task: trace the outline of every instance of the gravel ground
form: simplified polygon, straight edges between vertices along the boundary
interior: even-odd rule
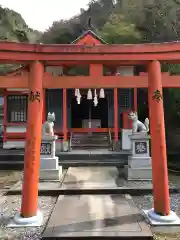
[[[14,216],[15,212],[19,211],[19,210],[21,206],[21,196],[14,196],[10,195],[12,196],[3,196],[4,200],[0,204],[0,210],[1,214],[0,219],[0,239],[3,240],[9,239],[16,240],[18,239],[23,240],[30,240],[28,239],[34,240],[41,239],[41,236],[44,229],[46,225],[52,211],[57,199],[57,197],[43,197],[39,196],[38,200],[40,201],[38,203],[40,211],[43,213],[44,223],[43,221],[43,226],[36,228],[20,228],[16,229],[11,228],[7,228],[7,223],[9,222],[10,218]]]
[[[176,231],[173,232],[168,234],[167,231],[167,229],[161,228],[157,231],[156,232],[156,228],[151,227],[153,233],[154,231],[154,239],[157,240],[180,240],[180,233],[180,229],[176,227]],[[134,196],[132,197],[137,206],[141,209],[147,210],[152,208],[153,204],[153,197],[150,193],[149,195],[141,196]],[[171,210],[175,211],[178,216],[180,217],[180,194],[171,194],[170,198],[171,200]],[[168,232],[171,232],[170,228]]]
[[[153,198],[152,194],[148,194],[150,195],[140,196],[133,196],[133,199],[140,209],[148,209],[152,208],[153,204]],[[170,195],[171,203],[171,210],[174,211],[180,216],[180,193],[176,194],[172,194]],[[180,187],[180,176],[177,176],[173,174],[169,174],[169,187]]]
[[[141,196],[133,196],[133,199],[134,201],[140,209],[144,209],[147,210],[152,208],[153,204],[153,197],[150,193],[149,195]],[[171,210],[174,211],[180,216],[180,194],[171,194],[170,198],[171,200]]]
[[[8,171],[0,170],[0,188],[6,188],[10,187],[18,181],[22,181],[23,177],[23,172],[21,171]]]

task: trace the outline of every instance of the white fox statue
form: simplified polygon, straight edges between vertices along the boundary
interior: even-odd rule
[[[47,117],[47,121],[43,124],[42,129],[42,136],[48,136],[46,135],[50,136],[54,136],[54,128],[55,114],[54,112],[52,113],[49,112]]]
[[[140,132],[148,133],[149,131],[149,120],[150,119],[146,118],[144,123],[142,123],[142,122],[138,120],[138,117],[136,112],[130,112],[128,115],[128,117],[131,121],[132,119],[132,131],[133,133]]]

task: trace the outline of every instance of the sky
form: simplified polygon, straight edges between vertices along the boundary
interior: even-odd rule
[[[79,13],[81,8],[86,8],[89,1],[90,0],[0,0],[0,5],[3,7],[9,8],[21,14],[25,21],[28,26],[36,30],[43,31],[47,30],[52,24],[55,21],[57,21],[61,19],[68,19],[73,16]]]

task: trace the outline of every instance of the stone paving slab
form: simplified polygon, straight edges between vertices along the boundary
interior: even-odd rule
[[[152,187],[152,182],[150,181],[128,181],[123,178],[124,177],[119,177],[119,173],[117,168],[115,167],[70,167],[67,172],[62,185],[62,188],[69,189],[100,189],[105,188],[103,189],[110,188],[115,189],[127,187],[128,188],[139,188],[141,187],[151,189]]]
[[[116,183],[116,179],[118,175],[118,172],[116,167],[77,167],[79,168],[74,167],[70,167],[67,172],[63,182],[62,187],[71,189],[74,188],[79,189],[96,188],[102,188],[100,187],[109,188],[113,188],[117,187]]]
[[[74,195],[70,196],[64,195],[59,197],[43,235],[43,239],[47,239],[72,237],[140,237],[137,239],[148,239],[153,239],[152,234],[150,230],[143,217],[134,203],[132,199],[129,195]]]

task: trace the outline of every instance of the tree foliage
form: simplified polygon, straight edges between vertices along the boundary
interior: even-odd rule
[[[116,13],[117,14],[111,14],[108,20],[104,25],[99,32],[99,33],[103,39],[107,41],[109,43],[116,44],[120,44],[137,43],[140,41],[141,37],[141,35],[139,31],[137,30],[135,25],[124,20],[124,16]]]
[[[0,6],[0,40],[3,41],[25,42],[29,42],[31,43],[35,42],[41,38],[41,33],[32,29],[28,27],[24,20],[19,13],[16,12],[7,8],[4,8]],[[0,67],[0,74],[5,74],[10,71],[19,67],[19,65],[7,64],[1,64]]]
[[[155,42],[174,41],[179,40],[180,34],[180,5],[177,0],[143,0],[138,0],[134,1],[130,0],[90,0],[87,10],[82,9],[79,15],[72,17],[68,22],[61,19],[53,24],[43,35],[41,40],[45,43],[70,43],[79,36],[83,32],[89,17],[92,18],[94,29],[112,43],[116,42],[119,43],[127,43],[140,42]]]
[[[36,37],[37,31],[35,31],[28,27],[24,20],[20,14],[14,11],[7,8],[4,8],[0,6],[0,40],[4,40],[22,42],[36,42]],[[34,36],[34,39],[31,37]]]

